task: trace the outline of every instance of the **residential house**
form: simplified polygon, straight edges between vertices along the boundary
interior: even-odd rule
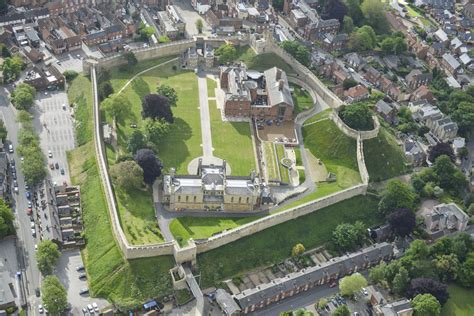
[[[393,84],[393,82],[385,76],[381,76],[378,82],[378,85],[381,91],[385,93],[387,93],[390,88]]]
[[[302,27],[304,27],[308,21],[308,17],[298,8],[290,11],[290,15],[289,16],[292,27],[296,29]]]
[[[460,67],[460,63],[459,62],[452,54],[446,53],[443,56],[442,60],[442,64],[445,68],[446,71],[453,75],[456,75],[457,71]]]
[[[435,42],[430,46],[429,51],[431,54],[437,57],[441,57],[445,52],[446,48],[445,44],[440,42]]]
[[[44,90],[50,87],[63,87],[65,82],[64,76],[54,65],[44,70],[39,68],[35,66],[28,74],[25,78],[24,82],[29,84],[39,91]]]
[[[16,304],[15,297],[18,297],[18,293],[19,289],[16,288],[16,284],[12,284],[10,274],[4,266],[3,257],[0,263],[0,310],[5,310],[9,308],[15,308]],[[4,258],[6,263],[7,259],[8,258]],[[7,315],[6,313],[3,315]]]
[[[364,73],[364,77],[367,81],[376,86],[378,86],[379,79],[381,78],[381,73],[377,70],[371,66],[369,67],[368,67],[365,74]]]
[[[216,293],[215,294],[215,298],[218,305],[224,314],[226,316],[236,316],[240,315],[241,311],[240,307],[229,293],[222,289],[217,289]]]
[[[345,58],[346,60],[349,65],[356,70],[358,70],[364,66],[365,64],[365,59],[355,52],[347,54],[346,53]]]
[[[338,31],[340,27],[340,23],[337,19],[333,19],[327,20],[319,19],[315,22],[312,22],[306,26],[304,32],[304,36],[307,40],[312,41],[319,40],[323,39],[325,34],[330,34],[335,35]]]
[[[451,146],[453,149],[454,153],[458,156],[459,156],[461,148],[465,148],[466,144],[465,138],[461,137],[457,137],[453,139]]]
[[[446,32],[441,29],[439,29],[433,34],[435,38],[436,39],[442,43],[446,43],[449,39],[447,34],[446,33]]]
[[[427,231],[432,238],[437,238],[441,237],[446,234],[452,232],[461,232],[466,230],[469,220],[469,216],[463,211],[455,203],[443,204],[445,203],[434,206],[431,210],[423,213],[422,214]]]
[[[404,151],[406,159],[411,165],[416,166],[422,166],[426,158],[426,154],[423,149],[421,145],[417,141],[410,138],[408,138],[404,143]]]
[[[342,34],[331,35],[333,34],[327,34],[325,35],[325,39],[321,42],[323,50],[324,49],[330,51],[339,51],[345,49],[346,45],[348,41],[348,35],[344,33],[340,33]]]
[[[453,53],[458,53],[460,48],[464,45],[462,41],[457,37],[456,37],[452,39],[450,43],[450,49],[451,49]]]
[[[310,267],[304,269],[273,280],[268,283],[261,284],[255,288],[245,290],[238,294],[233,296],[236,301],[242,310],[242,314],[249,314],[285,299],[306,291],[314,287],[332,282],[346,275],[363,270],[378,264],[382,261],[388,261],[394,256],[394,250],[391,244],[385,242],[373,245],[356,252],[332,259],[316,266]]]
[[[468,18],[472,20],[474,20],[474,3],[470,2],[470,3],[465,4],[463,11],[463,15]]]
[[[419,70],[417,69],[413,69],[405,78],[406,81],[408,86],[413,89],[416,89],[422,85],[427,85],[431,82],[433,78],[431,73],[427,72],[428,73],[423,73]]]
[[[453,88],[454,89],[460,89],[461,87],[461,86],[457,80],[452,76],[448,76],[447,78],[446,76],[446,81],[449,87]]]
[[[466,53],[465,53],[459,57],[460,60],[463,66],[466,67],[470,65],[472,61],[471,57]]]
[[[382,293],[378,291],[375,287],[371,285],[365,288],[368,293],[369,297],[369,302],[372,306],[373,313],[377,316],[412,316],[414,312],[409,300],[405,299],[397,300],[399,301],[390,302],[386,299]]]
[[[420,100],[427,100],[431,102],[435,99],[434,98],[433,94],[430,90],[426,85],[420,85],[412,94],[412,95],[411,99],[415,101]]]
[[[391,69],[395,69],[398,68],[400,62],[400,58],[398,56],[394,55],[391,55],[384,57],[383,60],[387,66],[387,67]]]
[[[444,115],[440,118],[431,118],[426,121],[426,125],[430,128],[433,134],[442,142],[447,142],[453,140],[457,135],[458,129],[458,125],[454,122],[453,122],[449,116],[444,116]]]
[[[426,5],[436,9],[448,10],[449,11],[454,12],[455,5],[456,1],[454,0],[422,0],[425,5],[426,3]]]
[[[401,101],[401,99],[400,98],[402,93],[398,86],[394,85],[391,85],[387,92],[386,92],[393,100],[397,101]]]
[[[397,115],[398,111],[396,107],[393,105],[388,103],[383,100],[379,100],[375,105],[375,112],[379,114],[385,121],[392,125],[394,125],[398,124],[398,119]]]
[[[370,97],[370,93],[368,89],[364,86],[363,86],[359,84],[355,86],[348,89],[345,93],[346,98],[346,102],[351,103],[355,103],[361,101]]]

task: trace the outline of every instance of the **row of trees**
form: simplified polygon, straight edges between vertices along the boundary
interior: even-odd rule
[[[19,132],[18,139],[19,143],[18,152],[25,158],[22,162],[21,167],[27,183],[32,186],[40,182],[45,178],[47,173],[46,168],[46,162],[40,146],[40,140],[36,132],[32,122],[32,117],[30,113],[22,110],[18,115],[18,119],[22,126]]]
[[[233,44],[227,43],[228,44],[223,44],[218,48],[215,51],[215,55],[219,57],[219,62],[222,64],[226,64],[234,61],[237,57],[237,51]]]
[[[443,237],[431,246],[428,246],[423,240],[415,240],[410,246],[403,257],[399,260],[395,260],[387,264],[383,263],[371,269],[369,273],[369,277],[371,281],[388,289],[393,293],[402,296],[406,296],[414,299],[420,295],[430,294],[440,306],[446,303],[449,298],[449,294],[447,288],[446,282],[455,282],[465,287],[474,287],[474,243],[471,237],[467,234],[462,233],[454,237]],[[429,301],[434,301],[431,297]]]

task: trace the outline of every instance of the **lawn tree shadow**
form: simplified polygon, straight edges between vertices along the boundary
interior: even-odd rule
[[[170,168],[178,168],[186,159],[190,154],[185,141],[189,139],[193,136],[193,131],[189,124],[181,118],[175,116],[174,122],[171,126],[171,130],[169,134],[165,136],[165,140],[159,143],[158,144],[158,148],[166,146],[165,143],[170,144],[169,146],[171,150],[166,151],[172,155],[167,156],[165,160],[158,152],[158,157],[163,161],[165,170],[167,170]],[[184,171],[186,174],[187,172],[185,169]],[[181,170],[176,170],[179,171],[184,172]]]
[[[142,77],[139,77],[134,80],[133,80],[131,84],[132,88],[134,91],[140,98],[142,100],[144,96],[145,96],[151,93],[150,89],[147,83]]]

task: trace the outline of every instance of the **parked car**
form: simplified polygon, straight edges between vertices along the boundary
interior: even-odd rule
[[[60,171],[61,175],[64,175],[65,173],[64,169],[62,167]]]
[[[364,288],[362,288],[362,293],[366,296],[368,296],[368,291]]]
[[[11,144],[9,144],[8,149],[9,153],[13,153],[14,152],[13,145]]]
[[[85,269],[83,265],[80,265],[76,267],[76,271],[81,272],[79,271],[84,271],[84,269]]]
[[[38,307],[38,311],[40,314],[44,313],[43,305],[40,304]]]
[[[92,305],[94,309],[95,312],[98,313],[99,313],[99,308],[96,302],[93,302]]]
[[[16,172],[12,172],[12,178],[15,180],[17,180],[17,176]]]
[[[34,222],[30,222],[30,225],[32,229],[35,229],[35,223]]]
[[[84,280],[88,277],[87,276],[85,273],[81,273],[81,275],[80,273],[78,278],[82,280]]]
[[[27,215],[31,216],[32,214],[32,208],[27,208],[26,213],[27,211]]]
[[[41,289],[37,288],[36,287],[35,292],[36,297],[40,297],[41,293],[40,295],[40,290]]]
[[[36,232],[34,228],[31,229],[32,235],[35,239],[36,237]]]
[[[48,150],[48,157],[51,158],[53,157],[52,151],[50,150]]]
[[[26,191],[25,195],[26,193],[26,198],[29,199],[31,198],[31,193],[29,191]]]
[[[54,170],[55,167],[53,163],[50,163],[49,166],[51,170]]]
[[[85,308],[82,308],[82,311],[85,316],[88,312],[87,309],[88,308],[83,307]]]
[[[84,288],[80,290],[79,293],[80,295],[84,295],[88,293],[89,293],[89,289],[88,288]]]
[[[55,166],[56,169],[59,169],[59,164],[56,162],[54,166]]]

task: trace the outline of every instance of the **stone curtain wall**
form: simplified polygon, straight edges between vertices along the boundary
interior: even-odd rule
[[[344,200],[366,193],[367,188],[367,184],[361,184],[356,186],[336,193],[304,204],[300,206],[265,217],[252,222],[227,231],[221,234],[206,239],[196,240],[197,253],[202,253],[225,245],[229,243],[271,227],[313,212]]]
[[[266,51],[276,53],[280,57],[294,69],[297,74],[299,79],[307,83],[330,107],[336,109],[340,107],[343,103],[340,99],[319,80],[316,75],[306,67],[299,62],[292,56],[279,46],[274,43],[273,39],[267,37],[267,47]]]
[[[346,135],[354,139],[358,139],[360,135],[362,140],[366,140],[374,138],[378,136],[379,131],[380,127],[380,123],[377,116],[373,115],[372,117],[374,124],[374,129],[367,131],[358,131],[353,129],[344,123],[338,114],[338,111],[333,111],[330,116],[330,117],[341,131]]]

